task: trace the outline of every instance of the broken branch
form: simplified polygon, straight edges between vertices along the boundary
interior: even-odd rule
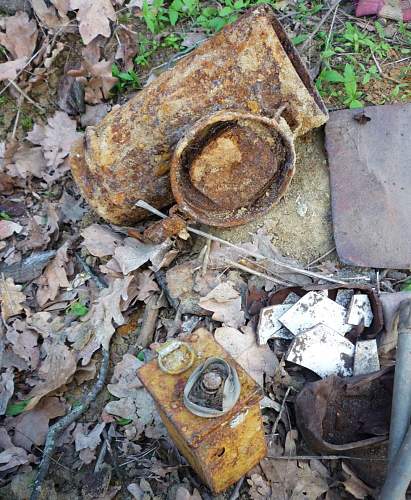
[[[86,412],[92,402],[100,392],[104,385],[109,365],[109,360],[110,354],[109,350],[102,349],[103,357],[97,380],[91,391],[87,395],[82,403],[74,408],[57,422],[50,427],[47,435],[42,458],[30,498],[30,500],[36,500],[40,497],[42,485],[47,475],[56,444],[57,437],[71,424],[77,420],[82,414]]]

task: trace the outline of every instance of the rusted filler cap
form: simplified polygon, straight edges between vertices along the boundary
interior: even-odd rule
[[[295,172],[295,155],[293,135],[286,121],[281,118],[277,120],[259,115],[225,110],[208,115],[197,121],[178,143],[172,159],[170,175],[173,194],[181,210],[200,222],[214,226],[225,227],[243,224],[268,211],[281,197],[286,190]]]

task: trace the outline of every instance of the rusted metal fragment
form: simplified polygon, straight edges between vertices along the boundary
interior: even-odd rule
[[[206,329],[199,329],[185,339],[198,355],[190,369],[178,375],[166,374],[159,369],[157,360],[153,360],[138,371],[138,376],[155,401],[162,419],[171,437],[178,448],[201,478],[215,493],[221,492],[234,483],[261,460],[266,455],[266,447],[259,403],[261,399],[261,390],[255,382],[214,339]],[[223,415],[215,418],[206,418],[194,415],[184,406],[184,389],[189,378],[196,368],[210,357],[222,358],[236,369],[241,388],[240,396],[232,409]]]
[[[327,118],[327,111],[312,83],[307,71],[270,7],[261,5],[242,16],[236,23],[226,27],[181,61],[172,69],[163,73],[124,106],[108,114],[98,126],[87,128],[83,141],[77,143],[72,151],[71,164],[74,177],[85,197],[102,217],[114,223],[132,223],[146,217],[145,211],[134,206],[137,200],[142,199],[159,208],[172,203],[169,175],[170,161],[177,143],[189,133],[191,126],[204,116],[223,110],[257,114],[269,118],[275,118],[277,110],[287,105],[282,117],[286,120],[293,134],[298,135],[323,124]],[[281,194],[281,190],[269,200],[275,202]],[[281,186],[287,187],[286,178]],[[263,212],[257,210],[253,216]],[[199,196],[205,196],[197,190]]]
[[[344,263],[360,266],[383,268],[409,268],[411,264],[411,225],[409,221],[411,210],[411,185],[410,181],[411,143],[409,139],[409,132],[411,128],[411,104],[366,107],[363,112],[370,120],[364,123],[354,119],[359,110],[347,110],[332,112],[326,128],[326,142],[331,178],[332,207],[335,239],[338,255]]]
[[[332,376],[320,381],[306,384],[297,397],[295,407],[297,425],[306,443],[312,451],[319,454],[346,455],[353,457],[350,465],[363,481],[373,486],[380,486],[384,480],[386,469],[386,458],[393,385],[393,369],[389,368],[372,374],[345,378]]]
[[[144,240],[148,241],[154,244],[159,244],[163,242],[168,238],[172,236],[178,235],[182,230],[186,228],[186,224],[184,220],[176,215],[171,216],[153,223],[144,231],[143,236]]]

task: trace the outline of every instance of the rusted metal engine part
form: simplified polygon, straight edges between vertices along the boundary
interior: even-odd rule
[[[83,140],[75,144],[71,156],[71,164],[74,177],[86,199],[103,218],[114,223],[132,223],[148,217],[145,211],[134,206],[139,198],[159,208],[169,205],[173,200],[168,172],[175,145],[190,131],[191,126],[204,116],[223,110],[251,113],[273,118],[278,110],[286,105],[283,115],[294,135],[299,135],[323,124],[327,119],[327,111],[312,83],[307,71],[270,7],[261,5],[242,16],[236,23],[226,27],[181,61],[172,69],[165,72],[122,107],[110,113],[95,127],[88,127]],[[252,139],[244,136],[244,131],[238,130],[239,135],[234,141],[240,149]],[[262,173],[258,172],[254,180],[260,188],[267,178],[266,164]],[[250,193],[250,199],[245,196],[246,189],[242,189],[242,203],[255,201],[256,189]],[[193,168],[193,180],[199,186],[198,165]],[[283,152],[272,166],[278,168]],[[213,186],[207,185],[207,196],[214,191]],[[261,146],[266,141],[256,134]],[[232,196],[227,204],[233,209]],[[265,149],[265,162],[269,158]],[[216,201],[222,202],[220,193]],[[205,196],[198,189],[198,196]],[[222,185],[227,179],[219,179]]]
[[[144,231],[143,235],[143,239],[148,242],[155,244],[159,244],[165,241],[169,237],[177,235],[186,228],[186,222],[180,217],[176,215],[171,215],[171,216],[153,223]]]
[[[161,370],[156,358],[138,370],[138,376],[155,401],[164,424],[170,436],[180,451],[201,478],[215,494],[223,491],[237,481],[266,455],[266,446],[259,402],[262,396],[261,388],[228,354],[215,340],[211,333],[202,327],[184,339],[196,353],[197,357],[191,368],[177,375],[165,373]],[[240,394],[232,409],[215,418],[206,418],[195,415],[184,405],[184,391],[190,377],[197,368],[205,363],[208,358],[220,358],[237,372],[240,390]],[[216,386],[217,376],[203,381],[209,389]]]
[[[195,219],[214,226],[232,226],[242,224],[265,212],[282,196],[289,184],[295,171],[295,153],[292,133],[285,120],[281,118],[277,120],[253,114],[227,111],[220,111],[201,119],[193,125],[187,135],[178,143],[171,164],[171,183],[174,196],[180,209]]]

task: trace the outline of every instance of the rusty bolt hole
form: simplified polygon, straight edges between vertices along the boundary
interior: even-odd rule
[[[220,447],[222,448],[219,448],[215,454],[216,457],[222,457],[224,455],[225,451],[225,447]]]

